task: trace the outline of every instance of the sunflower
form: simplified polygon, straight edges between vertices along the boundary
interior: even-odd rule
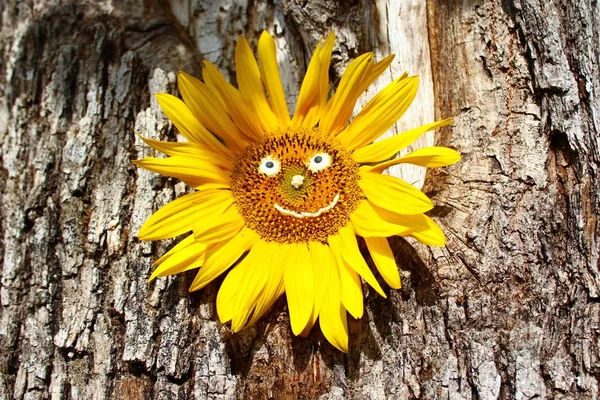
[[[387,236],[411,236],[428,245],[441,246],[445,243],[444,233],[425,213],[433,208],[431,200],[419,190],[400,179],[382,173],[390,166],[405,163],[429,167],[440,167],[456,163],[461,157],[456,151],[441,147],[422,148],[399,158],[392,157],[426,132],[452,123],[451,118],[431,123],[378,142],[373,141],[394,125],[410,105],[417,91],[418,79],[404,74],[375,95],[355,117],[351,118],[357,99],[391,63],[393,55],[375,63],[372,52],[362,55],[349,64],[334,93],[330,96],[329,68],[334,41],[333,33],[319,43],[311,59],[299,93],[294,114],[290,117],[279,73],[274,40],[267,32],[263,32],[258,42],[258,63],[245,37],[238,39],[235,54],[237,89],[228,82],[213,64],[204,61],[202,81],[182,72],[178,76],[178,84],[183,100],[165,93],[156,95],[160,107],[188,142],[165,142],[142,138],[149,146],[169,156],[165,158],[148,157],[133,162],[142,168],[181,180],[195,190],[165,205],[148,219],[138,234],[140,240],[161,240],[192,232],[156,261],[151,279],[200,268],[189,290],[199,290],[222,274],[226,274],[217,296],[216,305],[221,323],[230,323],[233,332],[255,323],[285,292],[292,332],[296,335],[307,334],[317,320],[326,339],[341,351],[348,351],[347,313],[356,318],[363,316],[363,280],[382,296],[387,297],[360,252],[357,236],[363,237],[376,269],[390,288],[401,288],[400,276]]]

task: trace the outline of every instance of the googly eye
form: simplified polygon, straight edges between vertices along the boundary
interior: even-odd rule
[[[311,157],[308,163],[308,169],[315,173],[324,169],[331,165],[331,157],[326,153],[318,153]]]
[[[271,156],[267,156],[262,159],[258,168],[259,172],[264,174],[268,176],[274,176],[280,171],[281,167],[280,162]]]

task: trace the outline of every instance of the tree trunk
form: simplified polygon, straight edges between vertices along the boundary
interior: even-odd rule
[[[599,398],[600,340],[599,192],[600,136],[599,6],[595,0],[472,0],[339,1],[261,0],[148,0],[108,1],[9,0],[1,2],[0,65],[0,279],[0,398],[33,399],[261,398],[460,399]],[[199,77],[202,58],[213,62],[234,80],[234,44],[241,33],[254,45],[263,28],[275,34],[284,85],[292,108],[310,55],[320,37],[333,29],[337,35],[331,74],[337,80],[351,58],[371,49],[379,57],[396,52],[392,68],[366,93],[365,100],[405,70],[421,76],[420,93],[410,111],[392,132],[454,115],[455,123],[422,141],[456,148],[464,157],[458,165],[426,174],[423,189],[437,205],[431,214],[449,237],[446,248],[431,248],[403,238],[393,241],[404,285],[385,299],[366,289],[365,318],[350,322],[350,351],[346,356],[328,344],[317,328],[306,338],[292,336],[283,299],[256,326],[235,335],[217,321],[214,304],[219,281],[198,293],[187,293],[194,273],[148,281],[154,260],[175,242],[140,242],[135,236],[144,220],[157,208],[187,190],[183,184],[134,167],[130,161],[151,154],[135,133],[152,138],[173,138],[176,133],[152,97],[157,92],[176,92],[175,75],[180,69]],[[393,170],[412,183],[423,183],[423,170]]]

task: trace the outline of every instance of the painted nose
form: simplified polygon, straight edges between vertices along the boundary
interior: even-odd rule
[[[295,189],[299,189],[303,184],[305,179],[303,175],[294,175],[291,180],[291,184]]]

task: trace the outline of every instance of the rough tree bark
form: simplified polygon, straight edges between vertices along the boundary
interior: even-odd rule
[[[109,1],[10,0],[0,2],[0,193],[0,399],[74,398],[123,399],[170,398],[447,398],[460,399],[599,398],[600,371],[599,163],[600,88],[598,3],[593,0],[439,0],[417,1],[181,0]],[[432,213],[450,239],[446,248],[430,248],[403,239],[393,241],[404,285],[384,300],[367,289],[365,318],[350,323],[351,349],[347,356],[330,347],[316,329],[308,338],[292,337],[283,300],[257,325],[235,336],[217,322],[214,307],[217,283],[202,292],[188,294],[191,273],[147,283],[153,261],[170,243],[141,243],[134,235],[153,210],[187,190],[180,183],[134,168],[129,160],[150,154],[134,133],[156,138],[173,138],[175,133],[158,108],[152,94],[163,90],[176,93],[175,74],[180,69],[198,76],[201,59],[209,59],[232,77],[234,41],[244,33],[254,45],[262,28],[276,34],[284,81],[292,105],[308,58],[318,39],[332,29],[338,33],[332,75],[337,78],[349,60],[364,51],[401,54],[367,98],[404,70],[422,75],[421,98],[399,128],[454,115],[455,124],[424,140],[459,149],[464,158],[461,164],[426,174],[424,189],[438,205]],[[393,171],[419,183],[422,171]]]

